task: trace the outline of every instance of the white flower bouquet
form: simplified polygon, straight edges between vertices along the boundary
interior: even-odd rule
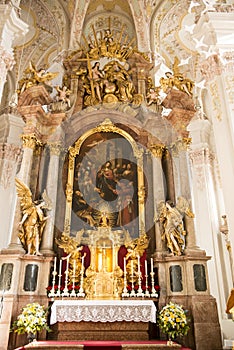
[[[13,323],[12,328],[11,330],[19,334],[27,333],[28,334],[35,334],[43,329],[50,331],[50,329],[47,324],[47,310],[42,306],[38,303],[30,303],[32,304],[28,304],[22,309],[22,313],[18,316],[16,321]]]
[[[163,307],[161,311],[160,311],[158,315],[157,322],[159,326],[163,333],[167,334],[170,340],[173,339],[178,336],[182,336],[187,334],[190,328],[187,321],[186,313],[183,309],[182,307],[177,304],[170,302],[170,303]]]

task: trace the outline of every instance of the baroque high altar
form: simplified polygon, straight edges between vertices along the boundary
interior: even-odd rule
[[[13,319],[29,297],[46,304],[62,298],[88,300],[153,300],[159,307],[172,299],[188,309],[193,319],[193,328],[186,340],[187,345],[192,347],[205,324],[198,307],[209,308],[208,312],[213,315],[212,332],[220,336],[215,300],[210,294],[207,276],[207,256],[196,244],[188,169],[188,151],[191,140],[186,127],[195,115],[193,95],[194,82],[180,72],[178,58],[174,58],[172,70],[163,75],[156,87],[152,77],[153,66],[152,59],[138,50],[134,40],[129,38],[123,27],[114,32],[110,24],[104,30],[98,30],[93,26],[91,35],[84,38],[76,50],[64,52],[62,56],[64,71],[61,87],[53,84],[58,73],[39,70],[31,61],[19,83],[17,111],[25,122],[22,138],[23,148],[21,167],[16,179],[17,199],[11,246],[3,252],[5,264],[3,288],[12,295],[11,304]],[[14,262],[7,262],[11,256],[15,256]]]

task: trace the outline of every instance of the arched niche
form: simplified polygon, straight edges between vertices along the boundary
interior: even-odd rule
[[[143,149],[128,132],[118,127],[107,118],[98,126],[88,130],[82,134],[68,151],[66,194],[66,205],[64,227],[64,232],[68,235],[74,235],[80,230],[84,230],[97,229],[97,227],[109,226],[115,229],[127,229],[132,237],[136,237],[145,232],[145,222],[144,209],[146,193],[145,188],[143,166]]]

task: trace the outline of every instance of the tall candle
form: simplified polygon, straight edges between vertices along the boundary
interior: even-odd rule
[[[145,260],[145,275],[147,276],[148,275],[147,266],[147,260]]]
[[[56,268],[57,258],[56,256],[54,259],[54,272],[56,272]]]
[[[126,258],[124,256],[124,275],[126,275]]]
[[[151,258],[151,273],[153,273],[153,258]]]
[[[61,276],[62,268],[62,259],[60,259],[59,266],[59,276]]]
[[[140,256],[138,254],[138,272],[140,275]]]

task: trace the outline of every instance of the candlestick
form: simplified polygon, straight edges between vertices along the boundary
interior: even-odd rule
[[[85,295],[83,287],[83,283],[84,277],[83,278],[84,272],[84,259],[86,255],[86,253],[84,253],[84,254],[81,258],[81,270],[80,275],[81,273],[80,283],[80,287],[79,291],[77,295],[79,297],[84,297]]]
[[[153,273],[154,272],[153,267],[153,258],[151,258],[151,273]]]
[[[148,288],[148,271],[147,264],[147,260],[145,260],[145,288],[146,286],[145,295],[146,297],[150,297],[150,294]]]
[[[140,274],[140,256],[138,254],[138,274]]]
[[[56,296],[60,296],[61,281],[62,275],[62,259],[60,259],[59,266],[58,282],[58,289],[56,293]]]
[[[129,297],[129,296],[127,288],[127,284],[126,271],[126,259],[124,256],[124,286],[123,290],[122,297]]]
[[[133,264],[133,260],[131,260],[131,280],[132,284],[131,282],[132,286],[132,289],[130,295],[130,296],[134,296],[135,297],[134,282],[134,271]]]
[[[144,296],[143,291],[141,285],[141,278],[140,263],[140,257],[138,254],[138,290],[136,295],[138,296],[136,297],[140,297]]]
[[[54,273],[56,270],[57,256],[56,258],[55,256],[54,261]]]
[[[67,262],[65,274],[65,285],[64,289],[62,293],[62,296],[69,296],[68,285],[68,278],[69,270],[68,272],[69,266],[69,256],[66,258]]]
[[[75,289],[75,281],[76,273],[75,275],[76,271],[76,262],[74,259],[73,266],[73,277],[72,275],[73,280],[72,287],[72,291],[70,295],[72,296],[76,296]]]
[[[57,274],[56,269],[56,265],[57,259],[55,256],[54,261],[54,268],[52,274],[53,277],[52,282],[52,288],[48,295],[48,297],[52,297],[56,296],[55,291],[55,279]]]
[[[152,285],[151,290],[152,288],[151,293],[151,297],[159,298],[158,297],[158,295],[155,289],[154,284],[154,272],[152,272],[150,273],[151,277],[151,287]]]

